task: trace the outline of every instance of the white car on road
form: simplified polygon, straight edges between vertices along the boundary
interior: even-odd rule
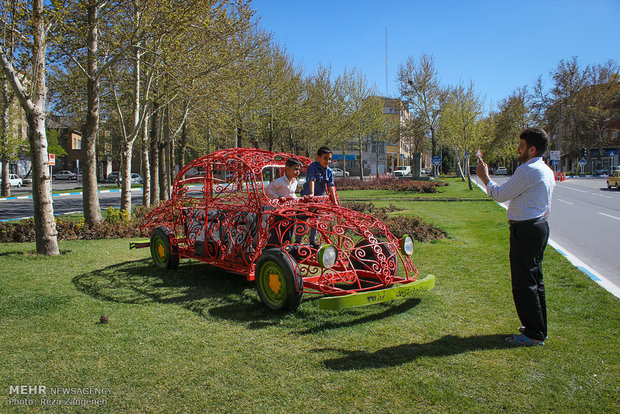
[[[23,185],[23,180],[16,174],[9,174],[9,180],[10,186],[15,186],[19,188],[20,187]],[[1,176],[0,178],[0,183],[1,181]]]
[[[338,168],[332,168],[332,170],[335,178],[336,177],[343,177],[345,176],[347,177],[351,174],[347,171],[343,171],[342,169]]]

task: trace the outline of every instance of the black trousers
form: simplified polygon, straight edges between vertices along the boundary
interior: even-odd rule
[[[520,321],[525,328],[524,334],[531,339],[542,340],[547,336],[547,317],[545,295],[545,288],[543,278],[542,265],[544,252],[549,238],[549,227],[546,221],[513,222],[510,226],[510,260],[513,298]]]

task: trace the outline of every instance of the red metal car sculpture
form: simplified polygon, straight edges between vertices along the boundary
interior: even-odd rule
[[[431,275],[419,280],[410,257],[413,251],[413,241],[408,235],[398,240],[379,219],[340,206],[337,198],[331,201],[326,195],[306,200],[289,200],[285,202],[268,198],[264,192],[264,185],[283,174],[286,159],[293,157],[301,161],[305,169],[311,162],[310,158],[255,149],[234,148],[215,152],[197,159],[182,168],[175,179],[171,198],[146,216],[141,225],[143,234],[150,234],[150,243],[134,243],[133,247],[150,247],[152,258],[157,266],[170,269],[177,268],[180,258],[192,258],[246,276],[249,281],[255,280],[261,301],[271,309],[293,311],[300,305],[304,293],[328,294],[319,301],[319,308],[330,309],[358,306],[414,296],[433,287],[436,279]],[[316,229],[316,243],[308,245],[308,235],[311,228]]]

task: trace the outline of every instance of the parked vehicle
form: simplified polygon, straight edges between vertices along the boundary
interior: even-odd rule
[[[23,185],[23,181],[21,177],[20,177],[16,174],[9,174],[9,185],[13,187],[14,186],[19,188],[20,187]],[[2,182],[2,178],[0,175],[0,185]]]
[[[599,169],[594,172],[594,174],[599,175],[612,175],[613,173],[613,169],[612,167],[609,167],[605,168]]]
[[[265,185],[283,174],[286,160],[293,156],[304,163],[304,170],[313,162],[310,158],[247,148],[233,148],[219,151],[197,159],[181,169],[174,180],[172,197],[147,215],[141,224],[142,233],[150,235],[150,242],[132,243],[131,248],[149,247],[154,264],[161,269],[176,269],[181,258],[191,258],[244,276],[255,283],[261,301],[272,310],[294,311],[300,304],[304,293],[315,293],[332,296],[319,298],[319,309],[329,309],[367,305],[400,298],[414,297],[434,286],[434,276],[417,279],[418,272],[412,262],[413,240],[408,235],[397,239],[378,218],[339,206],[338,197],[321,196],[283,202],[268,198],[264,192]],[[316,232],[316,243],[308,243],[311,230]],[[199,166],[204,175],[190,176]]]
[[[345,176],[347,177],[351,174],[347,171],[343,171],[342,169],[338,168],[331,168],[335,177],[343,177]]]
[[[77,182],[77,174],[67,170],[63,170],[59,172],[52,175],[55,180],[76,180]]]
[[[141,175],[137,173],[132,173],[131,176],[131,184],[142,184],[143,182]]]
[[[409,166],[397,166],[396,168],[395,166],[394,175],[395,177],[399,177],[410,176],[411,174],[411,167]]]
[[[610,189],[615,186],[616,190],[620,190],[620,170],[615,170],[612,175],[609,176],[606,181],[607,183],[607,188]]]
[[[508,173],[507,169],[504,167],[497,167],[497,168],[494,172],[495,175],[507,175]]]
[[[477,167],[476,165],[469,167],[469,171],[471,176],[475,176],[476,175]]]
[[[115,183],[119,182],[119,173],[117,172],[112,172],[107,176],[106,181],[109,183]]]

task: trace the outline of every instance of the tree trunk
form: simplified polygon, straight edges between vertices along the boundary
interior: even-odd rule
[[[145,121],[143,126],[142,145],[141,158],[142,156],[142,168],[141,172],[143,180],[143,205],[148,209],[150,209],[150,171],[149,158],[148,135],[148,122]]]
[[[11,92],[7,80],[3,79],[2,85],[3,91],[3,109],[0,133],[2,136],[2,142],[0,145],[2,152],[1,160],[2,164],[2,169],[1,173],[2,183],[0,194],[7,197],[11,195],[9,176],[10,172],[9,165],[10,159],[8,155],[9,153],[9,125],[10,121],[9,116],[10,108],[12,99],[10,99]]]
[[[186,126],[187,125],[183,124],[182,129],[180,145],[179,152],[179,164],[182,168],[186,163],[185,158],[186,158],[187,136]]]
[[[46,74],[45,59],[46,38],[45,25],[43,18],[43,0],[33,0],[33,21],[34,25],[33,48],[33,71],[36,75],[33,79],[34,110],[27,115],[30,130],[29,139],[32,160],[33,196],[36,245],[37,253],[45,255],[59,255],[56,228],[52,203],[51,180],[49,173],[49,164],[45,124],[46,118],[45,106],[46,102],[46,89],[45,78]]]
[[[1,161],[2,163],[2,169],[1,173],[2,181],[1,195],[7,197],[11,195],[10,189],[9,172],[10,174],[9,167],[9,158],[3,154]]]
[[[437,153],[437,146],[436,133],[435,128],[431,127],[430,129],[431,131],[431,135],[432,153],[432,157],[435,157]],[[437,178],[437,173],[438,167],[433,164],[433,176]]]
[[[162,144],[160,148],[160,198],[163,203],[169,199],[169,176],[170,156],[170,152],[169,148],[170,144],[169,111],[169,105],[166,105],[164,109],[165,110],[163,118],[163,129]]]
[[[99,116],[99,78],[96,74],[98,65],[97,61],[98,45],[98,4],[94,2],[87,6],[88,22],[89,31],[88,35],[87,70],[87,111],[82,140],[83,202],[84,216],[86,224],[91,227],[102,222],[102,217],[98,198],[97,185],[96,142],[97,137]]]
[[[133,146],[133,139],[132,141],[124,143],[124,147],[121,154],[121,169],[120,174],[122,179],[121,186],[121,211],[126,211],[130,218],[131,210],[131,166]]]
[[[360,180],[364,180],[363,160],[363,144],[361,135],[360,133],[359,140],[359,156],[360,176]]]
[[[159,199],[161,203],[167,200],[167,193],[166,189],[167,185],[166,172],[165,174],[166,166],[166,143],[160,143],[158,147],[158,155],[159,163],[158,161],[159,169],[158,167],[159,181],[160,184],[159,189]]]
[[[156,101],[153,104],[154,111],[151,120],[150,147],[150,199],[151,205],[157,206],[160,202],[159,191],[159,143],[158,139],[159,125],[158,119],[159,115],[158,109],[159,107]]]
[[[20,81],[12,65],[7,58],[2,48],[0,48],[0,59],[2,68],[25,112],[29,128],[29,142],[31,154],[32,168],[33,196],[36,247],[37,253],[45,255],[59,255],[57,232],[53,212],[51,188],[51,179],[49,173],[48,148],[45,125],[46,115],[45,111],[46,99],[45,70],[45,52],[46,44],[45,23],[43,19],[43,0],[33,0],[32,13],[33,33],[32,66],[34,75],[31,79],[31,91],[27,93]]]

